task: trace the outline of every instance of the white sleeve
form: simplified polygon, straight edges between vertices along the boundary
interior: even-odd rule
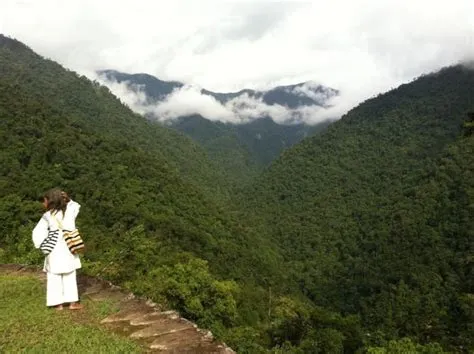
[[[48,222],[45,217],[44,215],[37,224],[33,230],[32,235],[32,237],[35,248],[39,248],[42,243],[44,240],[48,235]]]
[[[76,218],[80,210],[81,205],[78,203],[72,200],[70,200],[67,205],[67,209],[70,214],[71,212],[71,216],[74,218]]]

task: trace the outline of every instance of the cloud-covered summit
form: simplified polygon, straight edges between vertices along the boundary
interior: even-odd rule
[[[408,82],[425,73],[436,71],[444,67],[474,58],[474,0],[457,0],[449,2],[424,0],[379,1],[375,0],[298,1],[177,1],[125,0],[117,2],[112,6],[106,1],[82,0],[2,0],[0,15],[0,32],[23,41],[40,54],[57,61],[68,68],[94,79],[97,69],[110,68],[124,72],[144,72],[168,81],[174,80],[204,87],[215,92],[237,91],[247,88],[266,90],[273,87],[316,79],[325,85],[340,90],[341,94],[335,98],[334,106],[343,113],[364,100]],[[236,119],[230,107],[222,107],[228,114],[228,119]],[[215,102],[202,99],[205,107],[215,106]],[[195,93],[185,93],[198,99]]]
[[[237,92],[225,93],[218,93],[207,90],[194,85],[190,85],[175,81],[164,81],[147,74],[128,74],[112,70],[98,71],[98,81],[106,85],[125,103],[137,112],[162,121],[168,121],[184,116],[199,115],[209,120],[234,123],[244,123],[260,118],[269,117],[279,124],[300,123],[315,124],[328,119],[337,119],[340,115],[333,103],[340,93],[334,89],[325,87],[315,82],[310,81],[292,85],[280,86],[267,90],[257,90],[245,89]]]

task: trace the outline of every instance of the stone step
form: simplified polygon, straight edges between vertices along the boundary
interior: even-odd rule
[[[183,331],[165,334],[155,339],[149,346],[150,349],[165,353],[187,353],[191,354],[202,353],[228,353],[226,354],[235,353],[232,351],[226,351],[225,347],[214,342],[211,334],[207,335],[206,333],[194,328]]]
[[[82,296],[87,296],[89,295],[98,293],[104,289],[103,285],[101,284],[95,284],[82,289],[79,285],[79,291]]]
[[[148,313],[147,313],[142,316],[143,317],[138,317],[132,320],[130,320],[130,324],[133,326],[139,326],[150,325],[164,318],[174,319],[178,319],[179,318],[179,314],[177,312],[173,311],[167,311],[161,312],[156,311]]]
[[[129,309],[127,310],[122,310],[114,314],[110,315],[102,320],[101,321],[102,324],[117,322],[126,321],[130,321],[142,317],[149,312],[149,309]]]
[[[211,339],[206,339],[203,333],[202,333],[196,328],[189,328],[183,331],[175,332],[165,333],[154,340],[149,346],[150,349],[157,349],[163,351],[169,351],[174,349],[180,346],[190,348],[197,345],[202,342],[211,341]]]
[[[129,325],[131,324],[127,321],[121,321],[117,322],[112,322],[101,324],[104,326],[109,330],[120,335],[125,337],[129,337],[133,332],[137,331],[137,329],[141,328],[145,328],[145,326],[141,327]],[[150,341],[152,340],[151,338]]]
[[[13,275],[19,275],[17,276],[26,275],[32,275],[38,278],[40,281],[45,282],[46,280],[46,273],[40,267],[31,265],[8,264],[0,264],[0,274]]]
[[[157,307],[152,305],[153,304],[149,302],[139,298],[133,296],[133,294],[128,294],[130,295],[128,300],[124,301],[120,304],[120,307],[121,311],[125,311],[142,310],[147,313],[158,311]]]
[[[86,292],[81,294],[81,296],[85,296],[93,301],[99,301],[110,300],[118,302],[124,301],[129,299],[130,298],[130,294],[128,294],[119,290],[113,289],[96,291],[96,289],[91,289],[89,292],[87,288],[85,291]]]
[[[166,317],[160,318],[162,319],[157,319],[154,323],[144,328],[134,332],[129,336],[132,338],[143,338],[158,337],[164,335],[183,331],[189,329],[196,328],[196,325],[195,325],[189,321],[182,319],[171,319]]]
[[[42,267],[41,269],[35,266],[28,265],[10,264],[0,264],[0,273],[7,274],[27,274],[42,275],[46,274],[42,271]]]

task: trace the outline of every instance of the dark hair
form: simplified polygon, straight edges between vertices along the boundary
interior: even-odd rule
[[[43,196],[47,201],[48,202],[47,206],[47,210],[53,212],[58,213],[56,212],[62,211],[64,216],[64,214],[67,206],[67,202],[61,189],[57,188],[55,188],[48,190]]]

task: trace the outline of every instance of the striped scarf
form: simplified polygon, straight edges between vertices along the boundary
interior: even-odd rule
[[[43,241],[39,247],[43,254],[48,255],[50,254],[56,245],[58,240],[59,234],[59,230],[48,230],[48,235]]]

